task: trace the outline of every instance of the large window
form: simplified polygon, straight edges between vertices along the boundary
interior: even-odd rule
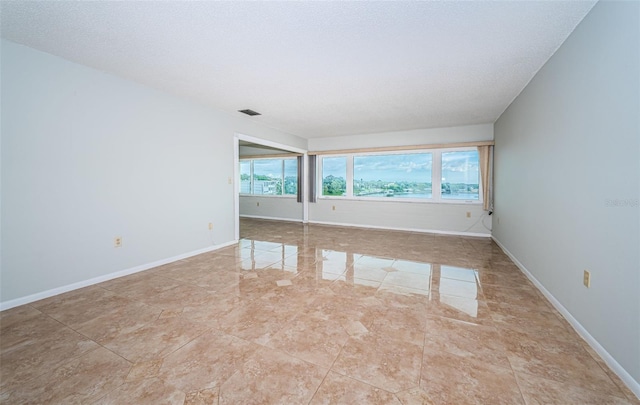
[[[322,183],[322,197],[336,197],[362,199],[369,199],[444,202],[480,202],[479,157],[477,149],[473,148],[418,150],[409,152],[357,153],[341,156],[324,156],[319,160]]]
[[[477,150],[471,150],[469,151],[461,151],[443,152],[442,156],[441,173],[442,177],[441,188],[441,195],[442,199],[468,200],[479,200],[479,155]]]
[[[322,196],[346,196],[347,162],[347,157],[326,157],[322,159]]]
[[[297,195],[298,185],[298,163],[297,159],[284,159],[284,195]]]
[[[353,192],[354,196],[381,197],[408,198],[432,198],[432,153],[417,153],[410,154],[370,155],[354,156]]]
[[[297,158],[277,159],[266,159],[260,159],[240,160],[240,194],[267,195],[296,195],[298,186],[297,167]]]
[[[251,194],[251,167],[252,165],[250,159],[245,161],[240,161],[240,194]]]

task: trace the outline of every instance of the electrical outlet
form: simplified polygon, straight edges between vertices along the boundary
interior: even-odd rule
[[[585,287],[590,288],[590,273],[588,270],[584,270],[583,277],[583,283]]]
[[[256,203],[257,205],[258,208],[260,205],[260,203],[259,202]]]
[[[228,184],[232,184],[232,178],[230,177],[228,177]]]
[[[116,247],[117,248],[122,246],[122,237],[119,236],[114,238],[114,247]]]
[[[211,230],[213,230],[213,223],[210,222],[208,225],[208,229]]]
[[[336,206],[334,204],[332,207],[333,212],[334,211],[336,210]]]
[[[471,212],[466,212],[466,216],[467,218],[471,218]]]

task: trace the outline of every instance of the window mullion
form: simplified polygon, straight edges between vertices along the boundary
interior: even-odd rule
[[[442,163],[441,154],[442,152],[438,150],[433,150],[432,171],[432,193],[433,201],[441,201],[442,168],[441,163]]]
[[[281,194],[279,195],[284,195],[285,193],[285,161],[283,158],[281,161]]]
[[[354,155],[347,155],[346,158],[346,196],[351,198],[354,194],[353,191],[354,159]]]
[[[250,160],[250,194],[253,195],[254,195],[254,159]]]

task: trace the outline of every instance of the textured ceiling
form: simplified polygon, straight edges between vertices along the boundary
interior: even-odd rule
[[[305,138],[475,124],[494,122],[590,10],[595,1],[357,2],[56,2],[1,1],[1,31],[4,38],[236,114],[239,109],[251,108],[263,114],[250,119]]]

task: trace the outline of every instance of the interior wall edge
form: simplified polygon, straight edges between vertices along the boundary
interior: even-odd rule
[[[291,222],[302,223],[303,221],[302,219],[284,218],[268,216],[266,216],[248,215],[242,214],[238,217],[243,218],[259,219],[270,220],[280,221]]]
[[[97,284],[114,279],[126,276],[154,268],[156,267],[201,254],[217,250],[236,244],[239,240],[233,240],[224,243],[211,246],[163,259],[107,274],[55,288],[2,302],[0,300],[0,311],[7,310],[19,306],[28,304],[57,295]]]
[[[615,359],[560,302],[559,300],[555,298],[515,256],[493,235],[490,235],[492,239],[520,270],[550,302],[556,310],[558,310],[573,328],[606,363],[636,396],[640,399],[640,382],[636,381]]]
[[[327,225],[355,228],[368,229],[375,229],[410,232],[435,234],[471,237],[491,238],[491,234],[485,233],[465,232],[451,231],[447,231],[428,229],[414,228],[396,227],[378,226],[374,225],[356,224],[340,222],[320,221],[309,220],[308,224]]]

